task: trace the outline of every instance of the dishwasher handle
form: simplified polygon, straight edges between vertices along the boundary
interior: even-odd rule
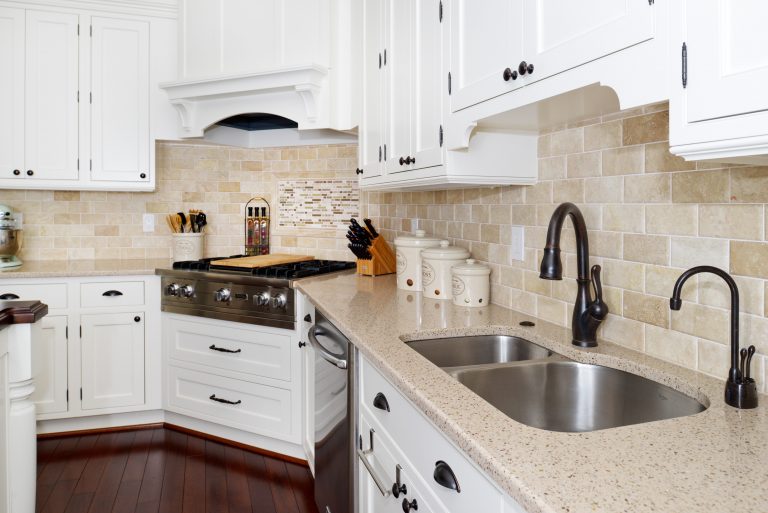
[[[345,360],[333,354],[320,344],[317,338],[317,326],[312,326],[308,332],[308,338],[313,348],[318,351],[318,352],[323,359],[341,369],[347,369],[348,362]]]

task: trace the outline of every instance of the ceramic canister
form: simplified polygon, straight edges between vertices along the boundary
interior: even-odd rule
[[[423,230],[416,230],[413,235],[397,237],[394,241],[396,252],[397,287],[404,290],[415,291],[422,291],[422,271],[421,250],[436,247],[440,245],[442,239],[427,237]]]
[[[482,307],[489,304],[490,297],[490,268],[486,265],[477,262],[473,259],[468,259],[462,264],[452,266],[452,286],[453,300],[454,304],[461,306],[478,307]]]
[[[452,296],[452,272],[451,268],[455,265],[463,263],[471,255],[467,249],[456,246],[449,246],[448,241],[440,241],[440,246],[423,250],[421,254],[422,260],[422,283],[424,296],[429,298],[450,300]]]

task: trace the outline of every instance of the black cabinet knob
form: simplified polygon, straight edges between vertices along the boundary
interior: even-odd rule
[[[32,170],[27,170],[26,173],[28,176],[32,176],[34,175],[34,171]]]
[[[402,504],[402,508],[404,512],[404,513],[408,513],[411,509],[416,510],[418,510],[418,506],[417,501],[418,500],[414,499],[409,503],[407,499],[404,498]]]
[[[506,81],[512,80],[516,80],[518,76],[518,72],[509,68],[506,68],[503,73],[503,79]]]
[[[299,348],[301,348],[307,345],[306,342],[304,342],[300,341],[298,344]]]
[[[373,406],[381,410],[389,412],[390,408],[387,399],[383,393],[379,392],[375,397],[373,401]]]
[[[14,169],[13,172],[13,173],[15,176],[19,176],[21,173],[22,172],[18,169]]]
[[[358,167],[355,171],[356,174],[359,175],[363,174],[364,173],[363,169],[359,168]]]
[[[527,62],[522,60],[518,67],[518,71],[520,75],[531,74],[533,73],[534,69],[534,65],[529,63],[525,63]]]
[[[406,164],[406,159],[402,157],[399,158],[399,163],[401,166]]]
[[[454,473],[449,465],[440,459],[435,465],[435,469],[433,473],[433,477],[436,482],[442,486],[457,491],[455,492],[460,493],[461,489],[457,479]]]
[[[141,320],[140,316],[135,316],[134,318],[134,322],[138,322],[137,323],[141,321]]]
[[[141,173],[140,176],[141,179],[145,179],[147,177],[146,173]]]
[[[401,494],[406,495],[407,493],[407,488],[405,484],[402,484],[398,486],[398,483],[394,483],[392,487],[392,493],[395,498],[399,498],[400,493]]]

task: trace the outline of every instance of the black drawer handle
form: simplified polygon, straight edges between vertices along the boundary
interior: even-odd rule
[[[383,393],[379,392],[375,397],[373,401],[373,405],[377,408],[389,412],[390,408],[387,399]]]
[[[216,397],[213,393],[209,398],[210,400],[215,401],[221,403],[232,405],[237,405],[242,403],[242,400],[232,401]]]
[[[11,293],[8,293],[0,295],[0,300],[16,300],[20,298],[18,295]]]
[[[233,353],[233,354],[242,352],[241,351],[241,349],[234,350],[223,348],[217,347],[213,344],[208,348],[211,350],[227,353]]]
[[[455,490],[458,494],[461,492],[460,486],[456,477],[450,466],[442,460],[438,460],[435,465],[435,469],[433,475],[434,480],[439,484],[444,487]]]
[[[121,296],[124,294],[123,293],[117,290],[108,290],[103,293],[102,296],[109,297],[116,297]]]

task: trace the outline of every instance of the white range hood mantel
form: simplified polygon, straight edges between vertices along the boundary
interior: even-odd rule
[[[245,113],[267,113],[281,116],[297,122],[299,130],[329,125],[323,96],[328,94],[328,68],[317,64],[303,65],[253,73],[221,76],[212,78],[164,83],[159,86],[167,92],[171,104],[176,108],[180,117],[182,137],[202,137],[206,128],[223,119]]]

